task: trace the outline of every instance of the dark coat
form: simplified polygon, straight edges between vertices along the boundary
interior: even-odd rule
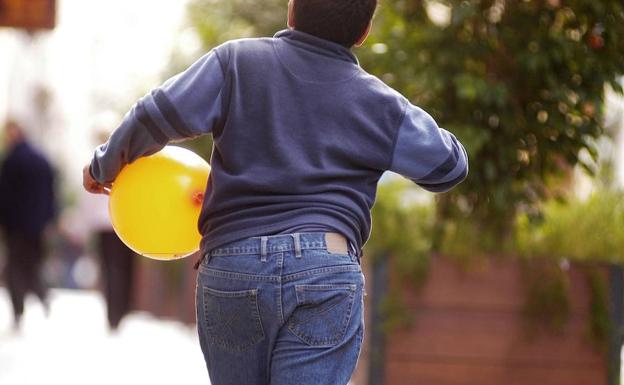
[[[37,151],[26,142],[22,142],[11,148],[0,169],[0,223],[7,232],[34,235],[41,234],[45,227],[53,218],[55,214],[54,179],[52,168],[44,156]]]

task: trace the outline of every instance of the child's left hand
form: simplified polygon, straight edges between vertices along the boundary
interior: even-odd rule
[[[91,193],[98,194],[103,194],[110,195],[110,190],[111,184],[101,184],[93,178],[90,172],[90,164],[87,164],[83,169],[83,186],[86,191]]]

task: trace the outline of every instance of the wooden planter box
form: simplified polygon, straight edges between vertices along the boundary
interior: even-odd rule
[[[503,258],[486,260],[474,269],[467,270],[446,258],[433,257],[428,279],[421,290],[405,289],[403,294],[414,321],[411,327],[395,331],[386,336],[380,374],[378,364],[367,382],[360,380],[359,384],[411,385],[416,384],[439,385],[596,385],[607,384],[608,354],[597,350],[591,342],[588,322],[590,295],[586,277],[578,266],[571,265],[568,272],[569,281],[570,317],[560,333],[547,333],[542,331],[532,336],[528,332],[528,324],[523,312],[526,295],[521,268],[517,261]],[[367,349],[369,354],[374,354],[374,349]],[[608,272],[604,267],[605,278]]]

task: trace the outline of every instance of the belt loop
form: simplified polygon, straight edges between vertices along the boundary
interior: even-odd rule
[[[266,236],[262,236],[261,239],[261,260],[262,262],[266,262],[267,260],[267,247],[268,237]]]
[[[300,235],[302,234],[298,233],[295,233],[291,235],[293,235],[295,247],[295,257],[297,258],[301,258],[302,256],[301,246]]]
[[[358,250],[358,249],[352,242],[348,241],[348,244],[351,249],[351,251],[356,258],[357,263],[360,264],[361,264],[361,260],[362,254],[361,250]]]

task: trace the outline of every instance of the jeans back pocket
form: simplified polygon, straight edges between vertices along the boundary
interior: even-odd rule
[[[298,306],[289,319],[288,327],[291,332],[310,346],[335,346],[343,339],[350,322],[356,289],[356,284],[323,284],[321,285],[295,285]]]
[[[204,316],[207,337],[211,343],[229,352],[241,352],[253,346],[264,338],[264,333],[258,307],[258,289],[238,291],[222,291],[203,286],[203,300]]]

